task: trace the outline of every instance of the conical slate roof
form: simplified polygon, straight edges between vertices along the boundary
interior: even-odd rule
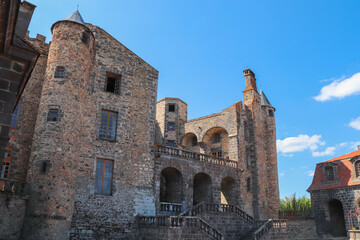
[[[76,10],[65,19],[64,20],[72,21],[75,22],[85,25],[85,23],[78,10]]]
[[[262,90],[260,90],[261,100],[261,105],[264,106],[272,107],[272,106],[266,96]]]

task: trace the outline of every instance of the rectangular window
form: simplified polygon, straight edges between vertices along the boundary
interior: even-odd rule
[[[64,78],[65,68],[63,67],[57,67],[55,73],[55,78]]]
[[[220,133],[217,133],[213,134],[213,141],[214,143],[219,142],[221,141],[221,137]]]
[[[88,34],[84,32],[82,35],[82,39],[81,39],[83,43],[88,44],[89,42],[89,35]]]
[[[115,140],[116,136],[117,115],[117,112],[114,112],[106,110],[102,110],[101,115],[101,121],[99,137],[103,139],[111,140]]]
[[[16,128],[18,123],[19,112],[21,103],[21,100],[19,100],[14,111],[12,115],[11,122],[11,127],[12,127]]]
[[[194,138],[193,136],[191,140],[192,146],[197,146],[197,139],[195,135]]]
[[[221,158],[222,156],[222,151],[212,151],[212,155],[213,157],[217,157]]]
[[[168,111],[171,112],[175,112],[175,104],[169,104],[168,107]]]
[[[168,122],[168,130],[175,130],[175,123],[173,122]]]
[[[110,92],[117,94],[120,94],[121,76],[122,75],[109,74],[108,76],[107,74],[105,85],[105,91]]]
[[[168,140],[167,142],[167,146],[170,147],[175,147],[175,141],[171,140]]]
[[[97,159],[96,168],[96,176],[95,189],[95,193],[99,194],[110,195],[111,195],[112,187],[112,182],[113,164],[113,160],[101,159]]]
[[[48,119],[46,120],[51,121],[57,121],[58,109],[50,109],[48,113]]]
[[[252,191],[251,190],[251,178],[247,178],[246,181],[246,187],[248,192]]]
[[[6,148],[5,150],[5,154],[3,163],[0,174],[0,178],[8,178],[9,176],[10,171],[10,167],[12,155],[12,149],[10,148]]]
[[[332,181],[334,180],[334,176],[333,167],[329,166],[327,167],[325,167],[325,172],[327,181]]]

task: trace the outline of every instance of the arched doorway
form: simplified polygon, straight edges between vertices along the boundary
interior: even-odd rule
[[[163,169],[161,173],[160,186],[160,202],[175,203],[182,203],[183,184],[182,175],[177,169],[170,167]]]
[[[212,182],[211,178],[208,174],[204,173],[199,173],[195,175],[193,185],[193,205],[195,205],[201,202],[212,202]]]
[[[231,177],[226,177],[222,179],[221,186],[221,203],[224,204],[236,205],[237,203],[236,199],[237,199],[236,187],[235,180]]]
[[[346,228],[345,223],[343,207],[342,203],[338,200],[336,199],[332,199],[327,202],[328,212],[329,210],[330,224],[330,230],[332,235],[337,237],[340,236],[347,236]]]
[[[191,133],[186,133],[182,140],[182,146],[187,150],[196,152],[200,152],[200,148],[198,144],[198,140],[196,135],[195,134],[190,132]]]

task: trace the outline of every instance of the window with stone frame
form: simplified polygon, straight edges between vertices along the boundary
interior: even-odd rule
[[[271,109],[269,109],[268,112],[268,116],[273,117],[274,115],[274,111]]]
[[[60,66],[56,67],[56,68],[54,77],[57,78],[64,78],[65,76],[65,68],[61,66]]]
[[[111,195],[112,191],[112,185],[113,165],[113,160],[106,159],[102,159],[98,158],[96,164],[95,186],[95,194]]]
[[[111,111],[103,109],[101,112],[101,121],[99,134],[99,138],[109,140],[115,140],[116,138],[117,117],[118,113],[116,112]]]
[[[221,141],[221,137],[220,133],[214,133],[212,136],[212,140],[215,144],[216,143]]]
[[[325,175],[326,181],[334,181],[335,177],[334,175],[334,171],[332,166],[326,166],[324,170],[325,170]]]
[[[168,140],[167,142],[167,146],[170,147],[175,147],[175,141],[173,140]]]
[[[89,44],[89,40],[90,38],[88,33],[84,32],[83,32],[82,36],[81,41],[86,44]]]
[[[214,150],[216,151],[212,151],[211,153],[213,157],[216,157],[221,158],[222,156],[222,151],[220,150]]]
[[[175,130],[175,123],[173,122],[168,122],[168,130],[172,131]]]
[[[54,121],[54,122],[58,120],[58,111],[60,110],[56,109],[50,109],[48,113],[48,116],[47,121]]]
[[[9,177],[10,172],[10,168],[12,156],[12,152],[13,152],[12,148],[8,147],[5,148],[5,153],[3,161],[3,163],[0,174],[0,178],[4,178],[5,179]]]
[[[169,104],[168,107],[168,111],[171,112],[175,112],[175,104]]]
[[[116,94],[120,94],[121,82],[121,76],[120,74],[108,73],[106,75],[105,87],[105,91],[107,92],[111,92]]]
[[[13,128],[16,128],[18,126],[19,118],[20,109],[21,103],[21,99],[20,99],[17,104],[14,110],[12,115],[11,122],[10,126]]]

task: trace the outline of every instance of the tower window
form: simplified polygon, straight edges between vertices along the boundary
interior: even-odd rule
[[[110,92],[117,94],[121,94],[120,93],[121,75],[119,75],[111,74],[107,76],[105,86],[105,91]]]
[[[175,130],[175,123],[173,122],[168,122],[168,130]]]
[[[81,41],[86,44],[90,43],[89,42],[89,35],[88,34],[84,32],[82,35],[82,37]]]
[[[50,169],[51,165],[50,160],[45,160],[41,162],[40,168],[40,172],[44,174],[48,173]]]
[[[117,115],[117,112],[114,112],[106,110],[102,110],[101,115],[101,121],[99,137],[103,139],[110,140],[115,140],[116,136]]]
[[[97,159],[96,170],[95,193],[99,194],[110,195],[111,195],[112,185],[113,164],[113,160],[101,159]]]
[[[169,104],[168,107],[168,111],[171,112],[175,112],[175,104]]]
[[[12,115],[11,121],[11,125],[10,126],[14,128],[16,128],[18,123],[19,116],[19,112],[21,103],[21,100],[19,100],[16,106]]]
[[[246,188],[249,193],[251,190],[251,178],[247,178],[246,181]]]
[[[12,149],[7,147],[6,149],[5,147],[5,154],[4,158],[3,163],[0,174],[0,178],[8,178],[9,176],[10,171],[10,167],[12,155]]]
[[[274,111],[271,109],[269,109],[268,112],[269,116],[272,117],[274,116]]]
[[[173,140],[168,140],[167,142],[167,146],[170,147],[175,147],[175,141]]]
[[[50,109],[48,115],[48,119],[46,120],[51,121],[57,121],[58,119],[58,109]]]
[[[60,66],[56,68],[55,74],[55,78],[64,78],[65,68]]]

